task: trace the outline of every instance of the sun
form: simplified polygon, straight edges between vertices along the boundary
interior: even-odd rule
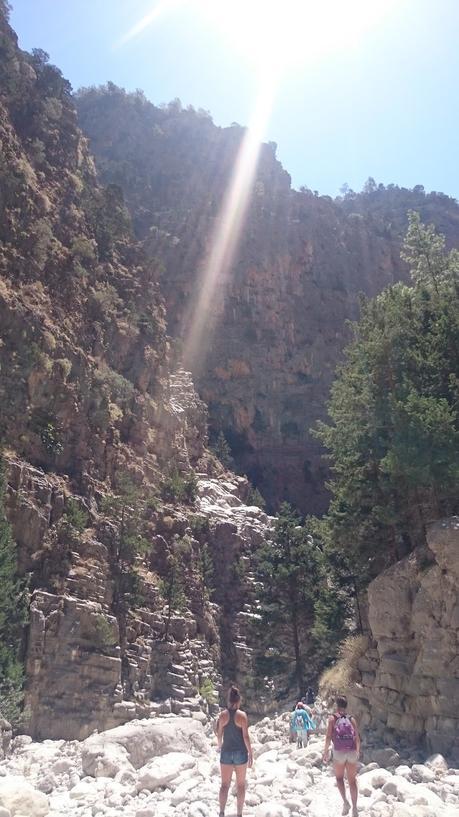
[[[298,68],[338,51],[352,49],[371,27],[375,26],[399,0],[188,0],[195,8],[260,74],[274,75]]]
[[[165,16],[179,14],[188,8],[204,25],[209,26],[265,80],[281,76],[287,72],[300,69],[321,59],[345,51],[351,52],[364,38],[366,33],[388,17],[395,6],[399,6],[406,0],[155,0],[147,13],[128,30],[115,45],[119,47],[160,23]]]

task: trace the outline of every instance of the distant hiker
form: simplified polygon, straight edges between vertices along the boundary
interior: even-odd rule
[[[308,705],[313,706],[315,701],[315,695],[313,690],[311,686],[308,686],[306,696],[306,701]]]
[[[295,734],[298,748],[302,748],[308,744],[309,733],[316,728],[311,716],[311,711],[301,700],[296,706],[292,713],[290,721],[290,726],[291,732]]]
[[[247,767],[251,767],[253,763],[252,750],[248,730],[248,719],[246,713],[238,708],[241,702],[241,696],[237,687],[232,684],[228,691],[227,700],[227,709],[220,713],[217,723],[218,748],[220,752],[221,785],[219,795],[220,817],[224,817],[224,813],[233,771],[236,776],[237,800],[237,816],[241,817],[245,798],[245,784]]]
[[[329,759],[329,751],[330,743],[333,743],[333,762],[337,786],[343,800],[343,807],[342,814],[347,816],[351,807],[346,795],[344,776],[346,770],[352,805],[352,817],[358,817],[357,805],[358,789],[356,780],[357,772],[357,764],[360,753],[360,738],[356,721],[354,717],[347,713],[347,698],[339,695],[336,699],[337,712],[329,717],[323,756],[325,764]]]

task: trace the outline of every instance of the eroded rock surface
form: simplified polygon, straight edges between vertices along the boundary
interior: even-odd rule
[[[383,741],[398,736],[412,742],[423,742],[434,752],[448,753],[459,759],[459,716],[457,703],[459,696],[459,517],[454,517],[437,522],[429,528],[427,536],[429,550],[416,551],[406,559],[394,565],[374,580],[368,589],[369,617],[373,642],[360,662],[361,682],[353,688],[353,708]]]

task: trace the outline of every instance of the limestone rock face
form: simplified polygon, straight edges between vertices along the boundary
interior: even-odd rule
[[[168,641],[164,641],[165,615],[157,590],[145,572],[144,593],[149,602],[131,613],[128,621],[126,654],[129,664],[123,667],[118,620],[112,613],[113,585],[109,546],[97,537],[94,527],[80,534],[67,527],[57,543],[54,520],[62,513],[61,502],[66,483],[15,458],[8,460],[8,510],[24,567],[33,574],[26,672],[28,681],[26,697],[30,733],[39,738],[85,738],[95,729],[110,728],[125,721],[166,711],[193,713],[197,719],[208,706],[199,696],[201,679],[237,678],[245,690],[249,707],[251,698],[262,713],[271,705],[269,690],[263,690],[255,676],[252,625],[257,625],[257,595],[251,568],[253,552],[270,530],[270,519],[258,508],[245,505],[239,496],[247,491],[246,481],[238,477],[213,478],[204,473],[198,477],[197,499],[193,514],[203,523],[206,532],[199,534],[219,568],[216,574],[216,603],[203,605],[202,590],[197,586],[187,588],[189,609],[171,616]],[[166,509],[154,526],[161,538],[193,533],[185,516],[169,517]],[[39,532],[21,524],[24,505],[33,518],[44,520]],[[176,406],[183,435],[193,426]],[[232,567],[241,560],[245,565],[244,579],[236,576]],[[11,736],[6,724],[2,730],[5,749]],[[109,768],[111,759],[104,759],[101,766]]]
[[[452,517],[433,524],[426,534],[430,552],[416,551],[406,559],[394,565],[374,580],[368,589],[369,619],[374,646],[370,656],[372,670],[368,672],[368,655],[361,659],[361,683],[353,688],[352,706],[360,715],[365,726],[370,727],[386,741],[394,736],[403,737],[413,743],[425,741],[432,751],[459,757],[459,716],[457,703],[459,694],[459,517]],[[421,768],[418,774],[430,775]]]

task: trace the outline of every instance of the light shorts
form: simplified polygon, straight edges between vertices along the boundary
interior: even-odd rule
[[[299,739],[306,742],[308,741],[308,729],[304,728],[305,729],[298,729],[297,732],[297,739]]]
[[[337,764],[343,764],[347,763],[352,764],[356,764],[358,761],[358,754],[356,750],[344,751],[338,751],[333,748],[333,762]]]

